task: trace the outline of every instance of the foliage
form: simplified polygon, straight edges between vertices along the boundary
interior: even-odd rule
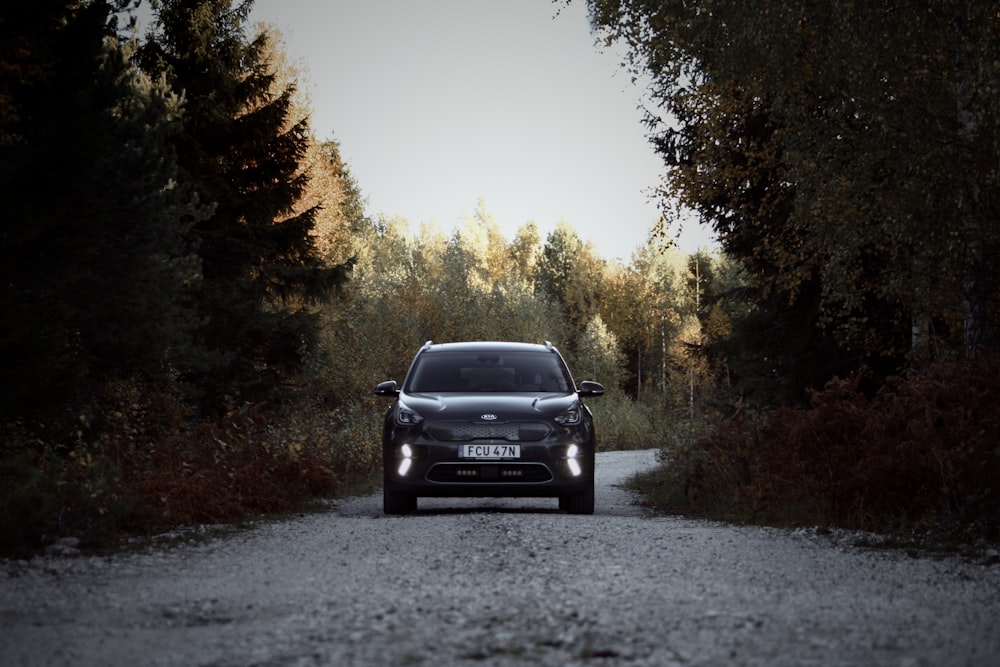
[[[761,303],[783,300],[782,309],[815,313],[816,340],[830,335],[845,353],[845,372],[861,361],[876,362],[882,357],[944,358],[996,348],[995,325],[986,305],[996,302],[998,282],[990,261],[998,247],[998,171],[994,168],[998,137],[998,16],[987,4],[937,0],[914,12],[893,2],[835,2],[822,4],[788,0],[760,7],[732,0],[693,3],[590,0],[591,17],[607,41],[625,45],[633,68],[650,78],[652,140],[670,170],[662,194],[682,200],[716,229],[726,252],[742,262]]]
[[[304,122],[286,124],[291,88],[270,94],[263,35],[248,43],[242,36],[240,10],[215,23],[210,14],[229,3],[158,3],[166,13],[199,7],[198,39],[221,34],[216,51],[202,51],[205,76],[216,75],[217,90],[180,85],[161,68],[152,77],[133,65],[135,45],[118,41],[113,11],[126,2],[47,0],[13,5],[0,22],[0,185],[5,203],[0,269],[6,287],[0,300],[8,324],[1,338],[4,396],[0,425],[0,549],[16,553],[62,534],[78,535],[91,545],[126,529],[147,530],[170,522],[210,520],[292,504],[336,488],[338,469],[360,470],[324,438],[298,442],[285,411],[241,413],[249,408],[218,403],[220,415],[209,419],[192,408],[191,394],[220,396],[218,376],[196,374],[233,361],[289,407],[296,393],[268,376],[274,365],[298,366],[311,355],[303,325],[316,317],[307,304],[345,276],[346,237],[356,229],[360,196],[334,145],[306,138]],[[322,171],[335,216],[312,230],[309,209],[293,210],[309,179],[305,169]],[[255,317],[258,328],[232,329],[230,339],[262,353],[251,361],[207,344],[206,327],[246,324],[235,313]],[[263,225],[250,234],[208,238],[205,232],[222,212],[238,210],[242,220]],[[218,258],[245,259],[247,250],[257,258],[226,274]],[[207,303],[224,292],[235,297],[206,310]],[[192,138],[209,136],[202,153]],[[312,251],[322,243],[327,260]],[[315,159],[298,165],[304,151]],[[198,94],[219,97],[217,106]]]
[[[619,391],[624,373],[624,359],[614,335],[610,332],[598,314],[587,326],[577,345],[576,353],[570,362],[577,370],[577,381],[584,379],[599,380],[615,391]]]
[[[70,422],[59,424],[7,424],[3,436],[7,453],[0,461],[0,553],[27,555],[60,535],[80,536],[87,547],[108,547],[121,532],[148,533],[176,526],[238,521],[249,516],[297,509],[316,498],[351,490],[380,468],[379,420],[374,399],[332,410],[324,397],[304,387],[278,411],[263,404],[234,406],[217,420],[194,421],[183,397],[137,379],[109,384],[98,398]]]
[[[162,78],[184,99],[184,128],[176,143],[182,180],[215,207],[212,215],[193,227],[204,279],[195,302],[202,321],[195,334],[205,354],[188,364],[184,373],[204,393],[206,408],[217,409],[230,397],[254,402],[272,396],[273,388],[300,366],[299,347],[314,340],[318,319],[309,306],[323,300],[346,279],[349,265],[326,266],[316,247],[313,229],[320,205],[295,210],[310,178],[302,169],[310,144],[307,118],[290,121],[295,89],[291,84],[274,91],[276,75],[266,53],[273,49],[266,31],[247,39],[244,29],[252,3],[227,0],[159,0],[153,4],[157,19],[136,60],[151,77]]]
[[[588,405],[594,416],[599,451],[646,449],[658,447],[663,443],[666,424],[664,419],[657,419],[656,411],[649,406],[632,400],[620,392],[612,391],[599,398],[589,401]]]
[[[65,0],[14,4],[0,26],[0,93],[4,110],[0,119],[0,197],[5,201],[0,273],[4,287],[0,300],[6,324],[0,339],[0,367],[4,368],[1,415],[22,416],[45,410],[47,403],[85,396],[107,376],[140,372],[164,377],[190,350],[194,318],[186,304],[200,277],[199,265],[185,237],[192,224],[206,215],[189,188],[177,183],[178,169],[171,141],[178,133],[179,100],[165,86],[144,76],[127,63],[128,47],[115,41],[108,3]]]
[[[307,440],[291,427],[284,438],[274,438],[267,432],[279,418],[259,404],[231,409],[216,422],[204,422],[188,437],[162,442],[147,451],[132,450],[123,458],[125,485],[144,500],[143,526],[148,527],[233,521],[248,515],[289,510],[302,505],[306,500],[332,494],[336,487],[332,459],[324,441]]]
[[[381,402],[370,393],[381,380],[402,380],[413,352],[427,340],[551,340],[563,351],[576,378],[602,381],[608,394],[592,401],[601,449],[663,446],[671,461],[673,500],[726,512],[739,503],[761,516],[810,517],[868,526],[945,519],[970,523],[995,516],[994,464],[972,424],[994,428],[986,407],[963,416],[957,405],[982,406],[987,373],[964,369],[967,396],[941,366],[880,387],[916,340],[937,341],[943,356],[956,356],[968,337],[987,350],[995,277],[974,263],[995,251],[995,175],[982,160],[996,145],[992,101],[979,98],[993,75],[982,40],[993,24],[968,29],[969,43],[927,31],[948,12],[943,0],[927,15],[895,23],[852,4],[843,15],[789,0],[757,12],[733,2],[657,2],[591,3],[598,24],[629,44],[653,77],[652,96],[678,123],[652,125],[654,144],[671,170],[663,192],[680,198],[716,227],[729,254],[685,253],[668,243],[665,222],[656,224],[629,264],[605,261],[563,220],[544,238],[535,222],[525,222],[510,241],[482,199],[448,231],[431,222],[366,215],[364,198],[334,141],[320,141],[308,128],[309,103],[274,31],[245,27],[250,3],[227,0],[159,0],[155,26],[139,48],[117,41],[108,2],[45,1],[18,5],[19,21],[0,23],[0,167],[9,204],[0,267],[9,289],[0,298],[11,325],[1,338],[7,391],[0,427],[0,549],[12,552],[67,533],[97,544],[121,530],[148,532],[180,523],[230,521],[261,512],[284,511],[372,479],[380,465]],[[885,32],[887,45],[859,44],[859,62],[825,60],[844,46],[858,20],[870,36]],[[952,103],[982,112],[964,129],[984,141],[982,152],[942,116]],[[972,68],[938,69],[948,40],[966,45]],[[864,384],[836,381],[824,392],[807,391],[868,361]],[[982,179],[975,193],[956,166],[947,178],[934,171],[954,158]],[[975,93],[965,106],[943,95],[965,81]],[[923,65],[901,32],[928,37]],[[813,396],[810,411],[771,410]],[[915,99],[922,84],[936,99]],[[723,414],[728,427],[708,438]]]
[[[50,447],[37,452],[7,440],[12,449],[0,461],[0,554],[29,555],[33,549],[46,543],[52,538],[66,534],[87,535],[90,543],[100,542],[113,536],[121,526],[121,519],[131,510],[132,502],[124,493],[117,470],[104,458],[91,452],[74,451],[69,454]],[[14,434],[7,432],[4,437],[11,438]]]
[[[997,378],[1000,360],[992,357],[972,362],[939,362],[926,370],[891,379],[870,399],[865,392],[863,371],[847,379],[832,379],[822,391],[813,392],[809,410],[780,409],[772,412],[739,412],[716,434],[692,444],[665,448],[666,468],[658,473],[656,501],[675,510],[737,519],[795,524],[825,524],[864,530],[902,530],[973,531],[996,540],[1000,516],[1000,414]]]
[[[558,304],[566,321],[568,345],[568,352],[572,355],[577,340],[584,335],[585,329],[597,312],[601,294],[601,278],[603,266],[590,247],[585,244],[566,221],[561,221],[548,236],[537,264],[536,286],[540,292],[547,295]]]

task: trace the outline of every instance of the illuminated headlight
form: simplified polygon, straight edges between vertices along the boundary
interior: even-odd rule
[[[409,471],[412,465],[412,459],[413,453],[412,448],[407,444],[403,444],[400,449],[400,453],[403,457],[397,472],[400,477],[405,476]]]
[[[582,468],[577,458],[579,454],[579,447],[573,443],[567,449],[566,455],[567,457],[567,462],[570,472],[575,477],[582,475]]]
[[[560,424],[565,426],[578,424],[581,420],[581,409],[579,405],[576,405],[566,410],[566,411],[555,417],[555,421]]]

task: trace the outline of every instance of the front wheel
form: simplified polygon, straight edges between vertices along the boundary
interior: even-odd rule
[[[581,493],[560,497],[559,502],[559,508],[571,514],[593,515],[595,507],[595,499],[593,482],[592,481],[587,490]]]
[[[383,506],[384,514],[389,515],[402,515],[411,513],[417,509],[417,496],[394,493],[387,491],[383,491]]]

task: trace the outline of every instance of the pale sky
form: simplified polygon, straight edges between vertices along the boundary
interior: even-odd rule
[[[638,106],[643,92],[620,67],[618,55],[600,52],[590,31],[583,0],[575,0],[569,8],[543,0],[257,0],[251,20],[271,23],[284,34],[289,57],[304,68],[313,108],[312,127],[318,138],[339,140],[343,156],[367,200],[367,213],[406,217],[413,231],[432,219],[447,233],[482,200],[510,240],[523,222],[537,222],[543,239],[564,218],[582,238],[593,242],[601,258],[628,260],[660,215],[652,193],[665,169],[647,141]],[[692,225],[681,246],[690,251],[709,244],[709,236]]]

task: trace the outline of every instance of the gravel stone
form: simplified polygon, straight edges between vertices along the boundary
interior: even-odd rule
[[[1000,571],[993,561],[970,562],[957,556],[911,556],[902,551],[859,547],[848,532],[811,529],[789,530],[734,526],[657,514],[636,504],[636,498],[618,485],[631,474],[656,465],[655,451],[599,453],[595,516],[559,513],[555,499],[422,499],[416,515],[384,517],[379,495],[339,501],[326,512],[257,525],[249,530],[190,540],[180,533],[171,545],[106,557],[50,555],[23,562],[0,562],[0,665],[308,666],[321,665],[479,666],[880,665],[899,667],[1000,664]]]

